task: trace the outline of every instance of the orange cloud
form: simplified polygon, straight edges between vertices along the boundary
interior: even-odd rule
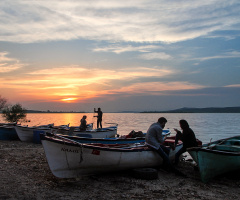
[[[116,70],[100,69],[94,68],[90,70],[82,67],[70,66],[72,67],[45,69],[27,73],[17,77],[0,78],[1,83],[0,88],[8,88],[8,91],[12,90],[16,91],[17,99],[23,101],[30,99],[34,101],[45,101],[74,102],[78,102],[111,94],[125,93],[138,94],[142,93],[145,94],[159,94],[159,92],[169,90],[180,90],[201,88],[201,86],[188,83],[189,82],[172,82],[168,83],[160,82],[132,83],[127,86],[123,86],[128,81],[134,82],[135,79],[148,78],[154,77],[157,78],[163,77],[176,73],[168,69],[160,69],[157,67],[153,68],[139,67],[133,69],[129,68]],[[112,82],[118,82],[117,85]]]
[[[171,91],[195,89],[199,89],[204,88],[203,86],[195,84],[192,84],[188,82],[149,82],[145,83],[136,83],[128,86],[122,87],[123,88],[116,90],[112,90],[108,92],[113,94],[116,93],[122,93],[141,94],[148,94],[153,95],[158,94],[165,91]]]

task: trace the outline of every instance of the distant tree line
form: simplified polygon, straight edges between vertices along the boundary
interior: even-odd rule
[[[145,111],[142,113],[240,113],[240,107],[221,107],[223,108],[215,107],[210,107],[208,108],[182,108],[174,110],[164,111]]]

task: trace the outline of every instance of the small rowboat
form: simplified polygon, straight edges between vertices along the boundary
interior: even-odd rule
[[[15,126],[15,129],[20,140],[24,142],[33,142],[34,132],[35,131],[41,131],[45,132],[47,131],[51,131],[51,126],[52,128],[54,124],[50,124],[46,125],[43,125],[30,127],[26,126]]]
[[[199,170],[200,172],[201,180],[205,183],[217,176],[229,172],[240,169],[240,136],[236,136],[228,138],[219,140],[217,140],[217,141],[202,145],[201,147],[195,147],[187,149],[187,150],[193,159],[198,165]]]
[[[5,124],[1,123],[0,126],[0,140],[15,140],[19,139],[15,129],[14,126],[17,124]]]
[[[90,135],[86,137],[73,136],[65,135],[59,135],[61,136],[74,141],[81,143],[93,143],[110,144],[123,144],[140,143],[144,143],[145,141],[145,134],[140,131],[138,132],[132,131],[127,135],[121,136],[122,137],[108,138],[92,138],[92,136]],[[169,129],[164,129],[162,135],[163,133],[163,137],[170,134],[171,133]],[[140,137],[134,137],[134,134],[137,135],[136,133],[138,133],[141,132]],[[48,134],[49,136],[49,133]]]
[[[59,136],[53,136],[41,135],[42,143],[45,153],[50,169],[55,176],[61,178],[74,178],[92,174],[103,173],[114,171],[124,170],[136,168],[147,167],[151,167],[160,166],[163,161],[161,157],[154,151],[153,151],[143,144],[82,144],[72,140]],[[175,149],[170,151],[170,159],[173,160],[177,151],[182,147],[182,143],[180,142]],[[165,145],[168,146],[174,143],[174,139],[168,139],[165,141]]]
[[[75,136],[83,137],[96,138],[111,138],[116,137],[117,133],[117,129],[118,125],[116,123],[116,126],[112,126],[104,128],[94,129],[92,129],[92,127],[85,131],[80,131],[79,129],[79,125],[78,127],[74,126],[68,127],[70,128],[58,129],[52,129],[52,132],[56,134],[68,135]]]

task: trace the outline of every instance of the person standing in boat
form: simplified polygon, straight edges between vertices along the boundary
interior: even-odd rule
[[[185,120],[183,119],[179,121],[179,124],[182,130],[182,132],[177,129],[173,129],[176,131],[175,144],[174,146],[175,148],[178,143],[178,140],[181,140],[183,142],[183,146],[175,155],[175,165],[177,165],[179,161],[179,158],[182,153],[186,152],[187,148],[194,147],[198,146],[197,140],[196,139],[195,134],[191,128],[189,126],[188,122]]]
[[[80,121],[80,131],[86,131],[87,127],[87,121],[86,120],[87,116],[85,114]]]
[[[98,115],[93,117],[97,117],[97,128],[99,128],[99,125],[101,129],[102,127],[102,121],[103,111],[102,113],[101,108],[100,109],[99,107],[97,111],[94,107],[94,112],[99,114]]]
[[[168,168],[168,170],[172,171],[176,171],[175,170],[173,166],[170,161],[169,156],[170,149],[169,149],[163,145],[164,142],[167,136],[164,136],[163,138],[162,132],[164,128],[166,123],[167,123],[167,119],[163,117],[160,117],[157,123],[153,123],[149,128],[146,135],[145,139],[147,146],[154,150],[155,151],[160,155],[163,160],[163,166]]]

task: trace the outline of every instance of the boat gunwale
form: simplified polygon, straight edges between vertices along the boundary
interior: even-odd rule
[[[205,144],[200,147],[192,147],[187,149],[188,153],[190,151],[197,151],[195,152],[201,151],[211,153],[225,155],[239,156],[240,155],[240,151],[239,152],[227,151],[212,149],[210,145],[214,145],[215,143],[215,147],[217,145],[221,145],[222,142],[230,140],[236,138],[240,138],[240,135],[236,135],[238,136],[233,136],[228,138],[217,140],[216,141]],[[238,146],[236,145],[224,145],[227,146]],[[240,149],[240,145],[239,148]]]
[[[87,130],[83,131],[77,130],[73,130],[73,133],[91,133],[89,134],[94,133],[109,132],[113,132],[117,130],[117,126],[116,128],[111,128],[95,129]],[[52,127],[54,128],[50,128],[57,131],[62,131],[67,132],[71,129],[67,128],[56,128]]]
[[[197,152],[199,151],[206,152],[210,153],[227,155],[238,156],[240,155],[240,152],[224,151],[218,150],[208,149],[204,149],[196,147],[195,148],[191,148],[187,149],[188,152],[193,151],[191,152],[195,151]]]
[[[134,141],[141,140],[145,140],[145,137],[128,138],[91,138],[75,136],[63,135],[62,136],[67,138],[69,139],[73,138],[74,139],[87,140],[92,141],[90,140],[96,141],[94,140],[103,141]]]
[[[66,144],[70,146],[81,147],[89,149],[100,150],[108,151],[121,152],[136,152],[149,151],[153,151],[152,149],[147,146],[136,147],[132,147],[124,148],[125,147],[120,148],[112,147],[107,147],[107,144],[106,147],[94,146],[94,142],[93,144],[85,144],[74,141],[72,141],[68,139],[64,140],[63,138],[54,138],[50,136],[45,136],[47,135],[40,134],[41,140],[46,140],[54,143],[63,144],[63,145]],[[181,143],[176,146],[178,146],[182,145],[182,143]],[[166,147],[168,147],[167,145]]]
[[[103,132],[112,132],[117,130],[118,129],[113,129],[103,130],[91,129],[93,130],[89,130],[83,131],[75,130],[72,132],[83,133],[95,133],[98,132],[96,133]],[[61,131],[62,130],[67,132],[70,130],[68,129],[57,129]]]
[[[34,127],[20,126],[14,126],[14,128],[26,129],[30,129],[33,130],[31,129],[45,130],[51,130],[50,126],[49,129],[47,126],[46,128],[44,127],[45,128],[37,127],[38,126]]]

